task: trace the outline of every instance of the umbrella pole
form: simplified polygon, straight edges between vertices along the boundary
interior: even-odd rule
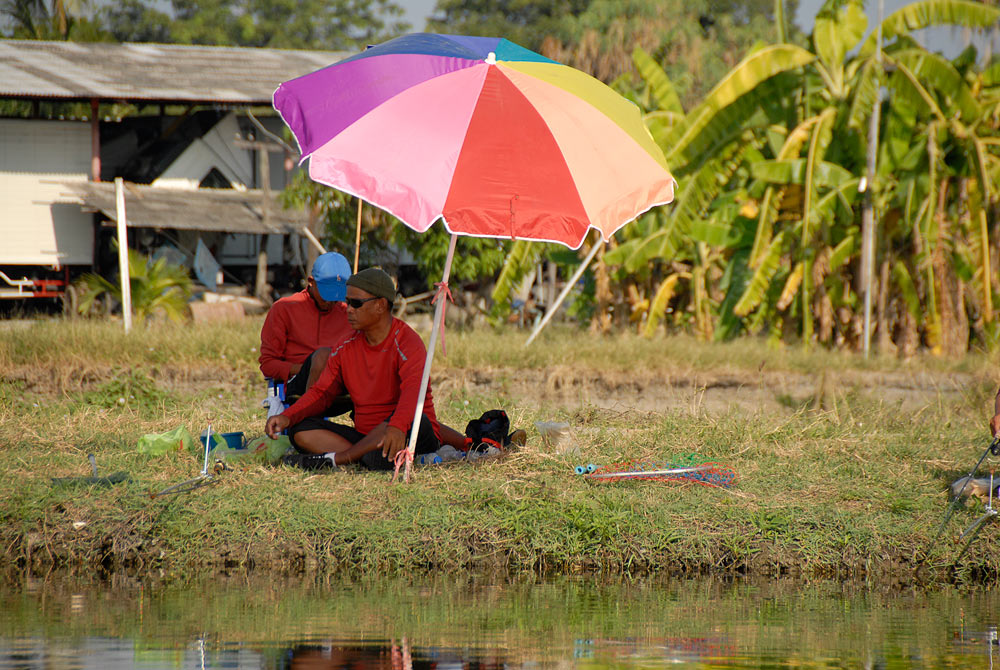
[[[415,453],[416,443],[422,417],[426,392],[429,385],[429,378],[436,347],[437,337],[443,322],[446,299],[442,293],[438,293],[439,299],[436,300],[434,318],[428,346],[424,369],[422,375],[417,402],[407,448],[411,457],[406,459],[404,473],[404,481],[408,483],[412,462],[412,457]],[[457,234],[452,234],[443,270],[442,285],[446,287],[449,279],[451,266],[456,246]]]
[[[580,277],[589,265],[598,251],[604,244],[599,238],[593,246],[591,250],[572,276],[566,283],[563,289],[552,305],[549,308],[541,321],[536,325],[524,346],[529,346],[545,326],[560,306]]]
[[[359,256],[361,232],[362,218],[363,201],[359,196],[358,201],[355,246],[353,272],[357,274],[359,263]]]

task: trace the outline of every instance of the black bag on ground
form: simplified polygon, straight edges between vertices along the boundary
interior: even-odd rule
[[[510,424],[509,419],[505,411],[498,409],[486,411],[479,419],[472,420],[468,423],[465,430],[465,435],[473,441],[473,448],[478,447],[484,443],[502,449],[507,446]]]

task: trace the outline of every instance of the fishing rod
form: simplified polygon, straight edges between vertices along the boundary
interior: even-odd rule
[[[700,465],[702,466],[673,468],[657,470],[641,471],[607,472],[597,472],[591,471],[586,474],[592,479],[619,479],[650,477],[662,476],[681,475],[708,470],[714,467],[710,464]]]
[[[668,463],[632,462],[600,466],[592,464],[577,466],[574,471],[589,481],[602,482],[643,479],[665,481],[691,482],[709,486],[730,487],[735,479],[736,473],[729,468],[714,462],[705,462],[693,454]]]

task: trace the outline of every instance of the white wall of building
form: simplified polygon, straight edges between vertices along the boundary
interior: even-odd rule
[[[87,265],[92,264],[93,244],[92,216],[60,195],[67,189],[56,181],[88,180],[90,169],[91,137],[88,122],[9,119],[0,119],[0,265],[34,265],[38,266]]]

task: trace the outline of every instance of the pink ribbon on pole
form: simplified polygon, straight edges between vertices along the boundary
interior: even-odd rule
[[[440,336],[442,353],[446,355],[445,340],[445,322],[446,310],[448,301],[454,303],[454,301],[448,285],[448,281],[434,283],[438,290],[435,296],[430,303],[435,304],[443,295],[445,299],[442,309],[442,316],[440,326]]]
[[[409,449],[405,447],[399,451],[394,458],[394,465],[395,463],[394,471],[391,482],[396,482],[401,466],[408,461],[412,464],[414,456],[409,450]]]

